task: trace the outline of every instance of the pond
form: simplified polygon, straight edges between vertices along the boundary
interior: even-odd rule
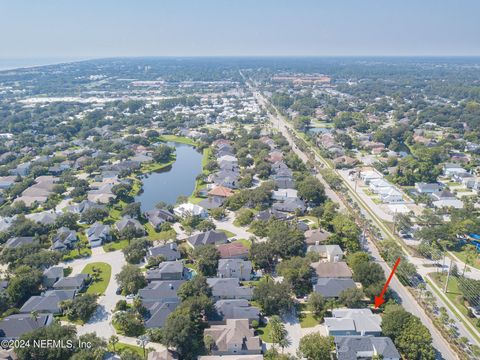
[[[150,173],[143,178],[143,190],[139,195],[135,197],[135,201],[141,203],[142,212],[153,209],[158,202],[162,201],[169,204],[175,204],[177,198],[181,195],[185,195],[190,196],[194,189],[196,178],[202,171],[202,155],[193,146],[169,141],[168,145],[176,147],[176,160],[172,166],[158,172]]]

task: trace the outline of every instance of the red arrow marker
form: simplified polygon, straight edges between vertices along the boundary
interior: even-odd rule
[[[399,264],[401,259],[399,258],[398,258],[392,269],[392,270],[382,290],[379,296],[375,296],[374,302],[375,306],[375,308],[377,308],[382,305],[385,301],[384,299],[384,295],[393,276]]]

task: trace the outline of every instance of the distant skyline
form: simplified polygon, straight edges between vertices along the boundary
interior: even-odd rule
[[[76,1],[54,0],[0,0],[0,59],[49,58],[61,61],[104,57],[177,56],[480,56],[480,22],[477,17],[480,12],[480,0],[400,0],[396,1],[374,0],[169,0],[88,0]]]

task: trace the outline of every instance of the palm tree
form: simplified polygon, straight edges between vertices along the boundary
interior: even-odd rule
[[[114,335],[110,336],[108,343],[110,344],[113,350],[114,353],[116,351],[115,346],[119,341],[119,340],[118,336]]]
[[[288,333],[286,329],[279,316],[275,315],[271,317],[270,316],[269,323],[271,330],[270,335],[272,342],[274,348],[276,344],[278,344],[283,348],[286,346],[288,346],[288,342],[287,337]]]
[[[462,276],[464,276],[467,266],[468,265],[472,265],[476,259],[477,255],[476,247],[473,245],[470,244],[465,246],[465,262],[463,271]]]
[[[148,336],[146,335],[140,335],[137,340],[137,344],[142,347],[143,351],[144,358],[146,358],[146,346],[150,340]]]
[[[30,316],[37,324],[38,326],[38,320],[39,316],[38,312],[34,310],[35,311],[31,311]]]

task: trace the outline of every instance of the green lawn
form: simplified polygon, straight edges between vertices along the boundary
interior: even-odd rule
[[[193,140],[189,138],[180,136],[172,135],[162,135],[161,137],[160,135],[160,140],[166,142],[174,142],[186,144],[194,146],[197,146],[197,143]]]
[[[173,229],[166,231],[159,231],[161,232],[156,231],[150,223],[145,223],[145,228],[147,232],[147,237],[149,240],[156,241],[160,241],[173,240],[175,239],[177,234],[176,233],[174,229]]]
[[[218,229],[216,230],[222,232],[226,234],[227,238],[231,238],[235,236],[235,234],[227,230],[223,229]]]
[[[462,299],[462,293],[459,289],[458,283],[458,279],[451,275],[449,279],[447,293],[445,294],[455,306],[455,309],[463,314],[467,318],[471,325],[472,325],[478,329],[476,325],[475,319],[470,319],[468,316],[468,310],[464,303]],[[438,273],[433,273],[429,275],[430,280],[427,279],[427,281],[433,280],[442,290],[445,285],[446,274]],[[455,314],[455,310],[451,308],[450,304],[445,304],[452,310]],[[469,331],[473,336],[479,340],[475,334]],[[438,294],[438,291],[432,287],[434,291]],[[460,321],[465,322],[461,318]]]
[[[128,246],[129,244],[127,239],[123,239],[125,240],[121,240],[108,243],[104,245],[103,246],[104,251],[109,252],[119,250],[121,250]]]
[[[65,322],[69,322],[67,323],[83,326],[85,323],[80,319],[78,319],[73,321],[69,319],[68,318],[66,315],[61,315],[63,316],[55,316],[55,319],[59,321]]]
[[[120,342],[115,345],[115,353],[120,354],[121,354],[122,351],[126,349],[130,350],[136,353],[143,358],[143,350],[141,347],[124,343],[120,343]],[[109,351],[113,351],[113,347],[110,345],[108,345],[108,347]],[[146,352],[148,353],[148,343],[147,346]]]
[[[459,250],[461,251],[450,251],[463,262],[465,262],[467,258],[466,253],[464,250]],[[480,269],[480,256],[477,255],[476,261],[473,263],[468,265],[472,266],[478,269]],[[462,268],[461,270],[463,270]]]
[[[312,313],[300,313],[299,319],[301,328],[306,328],[313,327],[321,323],[319,321]]]
[[[73,249],[68,252],[67,253],[67,254],[63,256],[63,261],[67,261],[80,258],[87,257],[91,256],[92,252],[90,248],[86,247],[82,247],[81,249],[80,247],[80,253],[78,249]]]
[[[109,264],[102,262],[91,263],[86,265],[82,272],[84,274],[90,274],[92,277],[94,273],[94,268],[99,270],[99,275],[97,280],[92,282],[88,288],[86,292],[89,293],[104,294],[107,287],[110,281],[111,275],[111,267]]]
[[[264,342],[268,343],[272,343],[272,341],[270,337],[270,334],[271,328],[269,323],[266,324],[268,325],[264,325],[260,326],[256,329],[257,333]]]

